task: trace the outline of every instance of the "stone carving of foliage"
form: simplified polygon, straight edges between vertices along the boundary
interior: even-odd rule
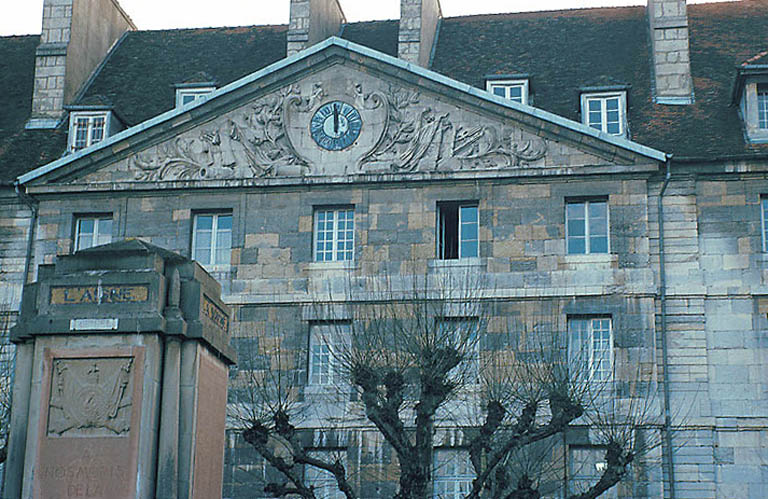
[[[48,435],[87,436],[122,435],[130,431],[132,400],[132,376],[133,358],[96,358],[92,359],[54,359],[49,407]]]
[[[141,181],[221,179],[240,177],[263,177],[276,175],[280,167],[309,168],[308,164],[299,156],[286,135],[283,116],[286,106],[311,107],[323,96],[322,88],[316,84],[310,97],[302,97],[299,87],[290,86],[251,105],[249,109],[235,114],[196,137],[188,138],[182,137],[135,155],[130,160],[130,165],[138,170],[136,178]]]
[[[395,171],[412,171],[430,169],[486,169],[518,167],[540,160],[546,156],[547,144],[545,140],[537,138],[523,140],[515,135],[515,131],[504,127],[487,125],[468,128],[460,125],[454,125],[450,118],[450,113],[439,113],[429,107],[418,108],[420,97],[418,93],[392,87],[383,97],[389,112],[385,131],[380,140],[372,150],[361,159],[360,167],[382,162]]]

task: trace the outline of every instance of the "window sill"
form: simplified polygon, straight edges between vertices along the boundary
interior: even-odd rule
[[[618,266],[618,255],[611,253],[591,253],[589,254],[569,254],[564,256],[563,259],[564,263],[569,266],[584,267],[612,268]]]
[[[332,385],[305,385],[304,390],[304,394],[305,398],[314,399],[322,398],[334,402],[344,402],[348,401],[350,397],[351,387],[349,384],[343,383],[344,384]]]
[[[428,262],[428,268],[433,270],[463,268],[480,268],[484,267],[486,262],[485,259],[477,257],[477,258],[442,259],[433,259]]]
[[[340,261],[318,262],[310,262],[306,268],[310,271],[318,271],[341,270],[353,270],[357,268],[357,263],[353,260],[346,261]]]

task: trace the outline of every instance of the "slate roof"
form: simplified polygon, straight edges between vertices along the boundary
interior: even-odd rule
[[[692,67],[696,102],[689,106],[668,106],[652,104],[649,34],[644,7],[604,8],[443,18],[431,69],[455,79],[484,89],[486,74],[530,74],[533,105],[574,120],[580,121],[579,91],[585,87],[626,86],[628,94],[630,139],[680,157],[721,157],[768,153],[768,145],[746,145],[740,119],[730,97],[738,67],[746,61],[753,65],[765,63],[768,46],[768,0],[745,0],[733,2],[688,5]],[[204,72],[223,86],[285,57],[287,25],[128,32],[117,44],[74,105],[101,100],[113,103],[118,114],[130,127],[173,108],[175,84],[189,81]],[[0,38],[0,88],[12,90],[0,94],[0,182],[7,183],[19,175],[60,157],[65,149],[66,125],[55,131],[22,131],[31,107],[35,49],[39,36]],[[389,20],[346,24],[341,37],[396,57],[399,21]]]
[[[26,131],[24,128],[31,111],[34,78],[35,50],[39,43],[40,35],[26,36],[0,37],[0,183],[7,182],[39,165],[47,163],[60,157],[66,146],[66,130],[48,131]]]

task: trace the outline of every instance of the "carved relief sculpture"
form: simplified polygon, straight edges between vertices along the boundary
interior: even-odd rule
[[[48,427],[47,432],[49,436],[108,436],[125,435],[130,431],[133,382],[133,358],[82,358],[80,359],[54,359],[49,404]]]
[[[529,134],[527,138],[522,131],[501,125],[484,125],[469,127],[454,124],[449,113],[441,113],[427,106],[420,108],[421,98],[418,93],[392,87],[385,95],[389,114],[386,131],[372,151],[363,157],[360,163],[361,169],[383,163],[394,171],[483,169],[494,169],[524,166],[543,159],[547,152],[547,141]]]
[[[362,83],[349,81],[346,85],[327,93],[321,83],[313,83],[305,93],[300,84],[290,85],[241,109],[220,117],[202,130],[187,132],[175,139],[129,157],[129,167],[136,170],[135,179],[141,181],[182,181],[216,179],[238,179],[283,176],[319,175],[392,171],[401,172],[478,169],[499,169],[529,166],[546,157],[547,141],[520,129],[466,114],[451,116],[445,105],[426,99],[416,91],[392,85],[381,91],[364,92]],[[308,140],[311,120],[323,107],[333,105],[341,109],[352,109],[364,125],[365,133],[350,138],[344,147],[324,147],[330,151],[319,154],[317,141]],[[347,123],[334,113],[332,123]],[[342,135],[341,131],[334,129],[332,135]]]

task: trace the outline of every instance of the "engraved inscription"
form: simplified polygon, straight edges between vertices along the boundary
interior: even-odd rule
[[[74,304],[98,304],[121,303],[135,303],[148,301],[148,286],[120,285],[113,286],[93,286],[51,287],[51,304],[59,305]]]
[[[95,498],[102,497],[115,485],[121,485],[123,488],[128,480],[128,470],[123,466],[110,463],[93,449],[87,447],[81,456],[65,464],[47,465],[42,466],[39,473],[39,479],[48,483],[55,483],[55,488],[66,492],[66,497],[91,497]]]
[[[202,309],[203,315],[209,319],[224,332],[228,332],[228,327],[229,319],[226,313],[222,310],[212,301],[205,295],[202,305]]]
[[[133,379],[132,373],[133,357],[120,357],[118,358],[103,358],[53,359],[53,368],[47,432],[49,436],[120,436],[127,435],[130,429],[132,401]]]

